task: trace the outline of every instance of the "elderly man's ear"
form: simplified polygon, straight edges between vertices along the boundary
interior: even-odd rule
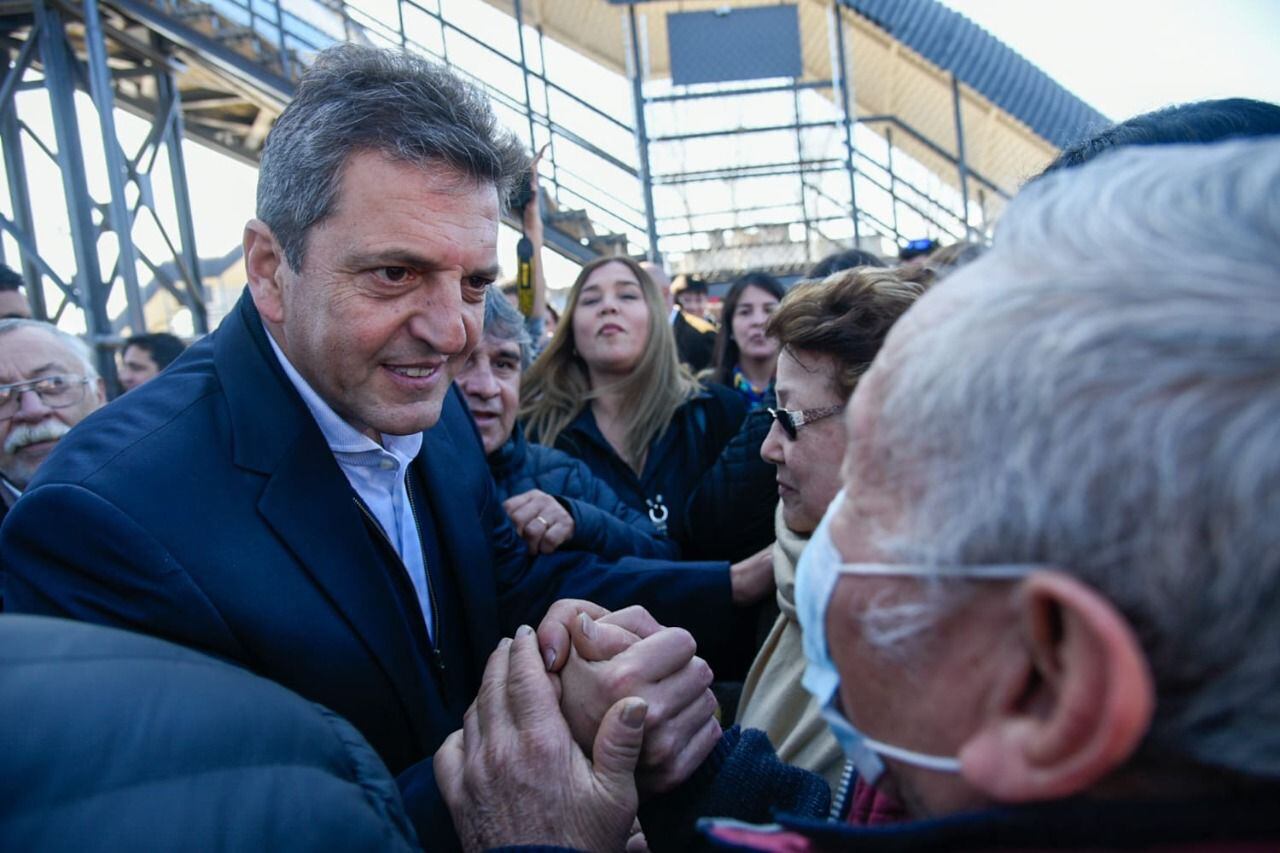
[[[1110,602],[1088,586],[1063,572],[1045,571],[1028,576],[1018,590],[1024,662],[1001,683],[988,721],[964,746],[960,754],[965,779],[995,800],[1007,802],[1050,800],[1082,793],[1122,766],[1140,744],[1150,724],[1155,704],[1153,682],[1136,636]]]
[[[253,219],[246,224],[243,237],[243,250],[248,284],[256,307],[260,315],[269,323],[280,324],[284,318],[281,276],[287,268],[282,249],[268,226],[259,220]]]

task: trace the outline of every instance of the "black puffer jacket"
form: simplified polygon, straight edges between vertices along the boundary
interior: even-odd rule
[[[161,640],[104,627],[42,617],[2,615],[0,625],[0,849],[57,851],[218,850],[286,850],[407,851],[420,849],[393,778],[365,739],[345,720],[277,684],[220,661]]]
[[[706,554],[733,561],[744,559],[771,543],[775,539],[774,516],[778,497],[775,465],[764,460],[759,453],[772,425],[772,418],[766,408],[778,405],[771,389],[767,394],[762,408],[749,412],[714,464],[701,479],[689,500],[687,512],[691,527],[689,559],[697,559]]]
[[[746,405],[738,393],[721,385],[713,384],[704,388],[676,411],[666,431],[650,447],[640,477],[618,456],[600,431],[589,406],[585,407],[556,440],[557,448],[584,462],[632,508],[645,513],[660,527],[665,523],[667,535],[681,546],[682,553],[701,553],[704,559],[728,559],[725,555],[700,547],[693,540],[696,528],[688,518],[688,502],[706,473],[715,463],[726,445],[738,430],[746,414]]]
[[[618,559],[628,556],[669,559],[679,559],[679,547],[674,541],[658,533],[648,517],[629,506],[583,462],[557,449],[529,443],[520,424],[516,425],[508,441],[487,458],[501,500],[538,488],[557,499],[574,518],[575,534],[562,548],[586,551],[606,559]]]

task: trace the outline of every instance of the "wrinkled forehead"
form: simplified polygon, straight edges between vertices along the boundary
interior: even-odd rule
[[[21,328],[0,336],[0,382],[10,383],[57,373],[84,373],[84,367],[79,356],[53,334],[37,328]]]

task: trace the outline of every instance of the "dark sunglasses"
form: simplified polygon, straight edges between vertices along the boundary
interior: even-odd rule
[[[790,410],[779,408],[767,408],[768,412],[781,427],[790,440],[796,440],[799,428],[839,413],[844,410],[844,406],[830,406],[817,408],[800,410]]]

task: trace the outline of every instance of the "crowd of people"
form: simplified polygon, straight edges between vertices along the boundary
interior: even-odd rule
[[[1280,843],[1280,526],[1280,107],[1237,99],[1180,106],[1125,122],[1068,150],[1017,194],[988,246],[913,241],[892,261],[854,249],[825,258],[789,289],[762,271],[733,280],[712,320],[705,281],[620,255],[586,263],[556,314],[547,303],[537,169],[474,87],[447,69],[406,53],[343,44],[320,53],[265,141],[255,215],[243,232],[247,288],[217,331],[187,347],[170,335],[137,335],[121,346],[121,395],[114,401],[79,338],[31,318],[16,273],[0,275],[0,593],[0,689],[9,733],[0,834],[4,848],[643,849],[1260,850]],[[498,284],[497,223],[509,198],[524,204],[520,285]]]

